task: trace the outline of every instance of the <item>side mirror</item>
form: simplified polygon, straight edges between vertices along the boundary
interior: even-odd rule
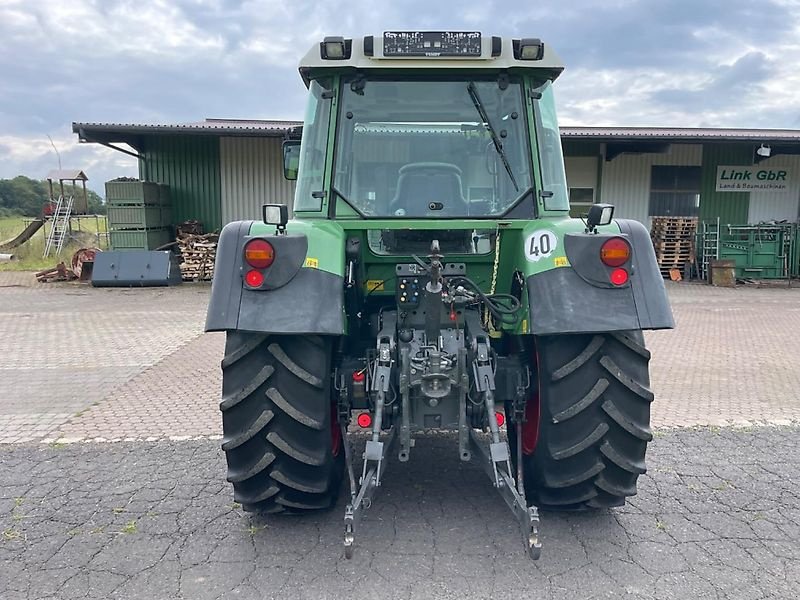
[[[262,207],[263,220],[265,224],[275,226],[280,230],[284,229],[288,221],[288,207],[284,204],[264,204]]]
[[[284,177],[288,180],[296,180],[298,175],[300,156],[300,141],[296,140],[285,140],[282,145],[284,169]]]
[[[608,204],[595,204],[590,207],[587,217],[586,224],[588,232],[594,231],[597,226],[602,226],[610,224],[613,218],[614,210],[614,205]]]

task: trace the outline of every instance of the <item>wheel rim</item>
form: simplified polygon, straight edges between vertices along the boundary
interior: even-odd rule
[[[525,414],[525,420],[522,427],[522,446],[523,454],[528,455],[533,454],[538,443],[540,416],[540,411],[539,396],[538,391],[533,393],[526,403]]]
[[[522,426],[522,450],[524,455],[530,455],[534,453],[538,442],[540,419],[540,398],[539,389],[533,392],[526,402],[525,413],[525,419]],[[538,388],[539,367],[538,352],[535,355],[537,383]]]
[[[341,428],[339,426],[337,410],[335,404],[331,409],[331,452],[333,456],[338,456],[341,450],[342,440]]]

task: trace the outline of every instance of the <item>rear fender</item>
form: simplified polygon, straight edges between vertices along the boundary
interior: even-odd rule
[[[557,267],[531,274],[526,278],[532,333],[539,335],[673,328],[674,323],[664,284],[646,228],[638,221],[620,219],[615,221],[619,234],[630,242],[632,249],[632,260],[624,267],[631,273],[627,284],[618,286],[611,284],[609,278],[610,269],[599,260],[599,247],[612,231],[608,227],[599,235],[572,232],[564,235],[563,260],[555,263]]]
[[[205,331],[224,331],[239,330],[264,333],[341,335],[345,328],[343,301],[343,265],[339,268],[335,260],[321,263],[320,259],[310,256],[311,251],[320,256],[322,247],[344,245],[344,235],[338,240],[335,231],[313,232],[310,226],[289,228],[289,235],[279,236],[262,224],[254,221],[240,221],[227,224],[221,232],[218,245],[212,289],[205,327]],[[252,288],[245,283],[244,276],[248,268],[243,259],[244,244],[255,237],[269,241],[275,249],[275,261],[264,273],[264,284],[258,288]],[[335,256],[341,253],[329,252],[326,257]],[[319,266],[326,266],[337,272],[325,270]]]

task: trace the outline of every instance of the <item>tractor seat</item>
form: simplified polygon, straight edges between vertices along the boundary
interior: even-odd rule
[[[400,168],[396,193],[389,206],[391,214],[395,216],[422,217],[428,216],[435,217],[467,216],[467,202],[463,196],[461,177],[462,171],[458,166],[449,163],[425,162],[423,163],[411,163]]]

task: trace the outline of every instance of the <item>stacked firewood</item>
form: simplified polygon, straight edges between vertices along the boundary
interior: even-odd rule
[[[215,233],[202,234],[180,233],[177,237],[177,244],[182,260],[180,267],[183,281],[211,281],[213,274],[219,234]]]

